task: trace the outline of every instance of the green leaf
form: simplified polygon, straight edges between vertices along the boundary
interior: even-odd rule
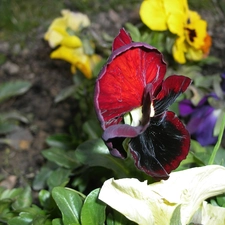
[[[75,168],[79,165],[75,157],[74,150],[72,151],[66,151],[63,149],[56,148],[52,147],[52,148],[42,151],[43,156],[50,161],[51,161],[62,167],[74,169]]]
[[[31,83],[27,81],[10,81],[8,82],[7,82],[0,84],[0,102],[2,102],[7,99],[14,96],[23,94],[27,91],[28,91],[31,86]]]
[[[9,122],[0,122],[0,134],[5,134],[9,133],[18,128],[18,126],[13,123]]]
[[[47,185],[48,185],[50,190],[51,190],[55,187],[60,186],[65,186],[69,181],[69,176],[71,173],[71,171],[67,169],[62,168],[58,168],[58,169],[51,173],[47,180]]]
[[[89,140],[83,143],[76,149],[75,154],[78,160],[82,163],[91,167],[94,166],[100,166],[113,170],[119,176],[121,176],[126,177],[129,173],[129,168],[127,168],[124,162],[126,162],[124,160],[116,158],[110,155],[108,148],[105,146],[104,142],[100,139],[95,139],[93,140]]]
[[[33,220],[30,214],[26,212],[22,212],[18,217],[15,217],[9,220],[8,223],[10,225],[30,225],[32,224],[32,220]]]
[[[76,85],[71,85],[73,86],[66,87],[65,89],[61,90],[59,94],[55,97],[54,101],[56,102],[54,103],[58,103],[64,100],[73,95],[76,89]]]
[[[100,135],[101,137],[102,130],[100,126],[98,121],[96,120],[90,120],[86,121],[83,125],[83,128],[84,132],[88,134],[90,140],[91,139],[97,139]]]
[[[55,187],[52,192],[52,195],[54,199],[62,214],[62,219],[64,224],[67,225],[80,225],[80,215],[83,202],[81,198],[76,191],[75,191],[71,189],[60,187]]]
[[[50,175],[53,171],[52,169],[48,168],[43,166],[40,171],[34,179],[32,187],[33,187],[33,189],[37,191],[38,190],[40,190],[44,188],[47,180]]]
[[[58,218],[52,220],[52,225],[64,225],[62,221],[62,219]]]
[[[8,199],[13,199],[18,196],[22,194],[23,190],[22,188],[15,188],[11,190],[10,189],[6,189],[1,192],[0,195],[0,200],[10,198]]]
[[[31,189],[29,186],[27,186],[12,205],[12,207],[14,210],[18,210],[28,207],[32,204],[32,200]]]
[[[49,136],[46,140],[46,142],[49,146],[63,149],[71,149],[72,145],[72,140],[70,135],[64,134],[57,134]]]
[[[0,122],[8,120],[18,120],[24,123],[29,123],[29,120],[24,115],[17,111],[10,111],[12,112],[2,113],[0,115]]]
[[[83,225],[104,224],[105,218],[105,211],[106,205],[102,202],[98,200],[99,190],[100,190],[99,188],[94,190],[85,198],[84,204],[81,211],[81,224]]]

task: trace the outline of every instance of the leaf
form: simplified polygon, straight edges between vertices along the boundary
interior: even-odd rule
[[[12,205],[12,207],[14,210],[18,210],[28,207],[32,204],[32,200],[31,189],[29,186],[27,186]]]
[[[100,166],[113,170],[117,175],[121,177],[122,176],[126,177],[129,172],[129,168],[127,168],[124,164],[125,160],[118,159],[110,155],[108,148],[105,146],[104,142],[100,139],[96,139],[92,140],[89,140],[79,145],[75,152],[75,154],[78,160],[82,163],[91,167],[94,166]]]
[[[81,211],[81,224],[83,225],[104,224],[105,218],[105,211],[106,205],[98,199],[99,189],[100,188],[93,190],[86,198],[84,202],[84,204]]]
[[[101,127],[100,126],[98,121],[96,120],[90,120],[86,121],[83,125],[83,128],[84,132],[88,134],[90,140],[91,139],[96,139],[101,135],[102,131]]]
[[[0,115],[0,122],[8,120],[18,120],[24,123],[29,123],[29,120],[24,115],[17,111],[10,111],[12,112],[2,113]]]
[[[32,218],[29,213],[23,213],[25,212],[21,213],[20,214],[18,217],[15,217],[11,219],[8,221],[8,225],[30,225],[32,221]]]
[[[53,171],[53,169],[46,166],[43,166],[40,171],[35,178],[33,182],[33,186],[32,184],[33,189],[37,191],[37,190],[41,190],[42,189],[46,186],[46,182],[48,178]]]
[[[72,151],[66,151],[62,149],[52,147],[52,148],[42,151],[43,156],[50,161],[51,161],[55,163],[60,166],[70,169],[77,168],[75,167],[79,166],[79,165],[75,157],[74,150]]]
[[[60,186],[65,186],[69,181],[69,176],[71,172],[70,170],[62,168],[58,168],[58,169],[51,173],[47,180],[47,185],[48,185],[50,190],[51,190],[55,187]]]
[[[27,81],[11,81],[7,82],[0,84],[0,102],[4,102],[3,101],[10,98],[11,97],[24,94],[24,93],[30,89],[31,85],[31,83]]]
[[[62,219],[58,218],[52,220],[52,225],[64,225],[62,221]]]
[[[49,146],[59,148],[66,149],[70,149],[72,146],[72,139],[70,135],[64,134],[57,134],[49,136],[46,140],[46,142]]]
[[[89,140],[79,145],[75,152],[76,157],[79,162],[89,166],[89,167],[93,167],[97,166],[106,168],[112,170],[117,178],[132,177],[137,177],[140,179],[150,180],[153,179],[135,167],[134,162],[128,152],[128,157],[125,159],[121,159],[113,157],[109,152],[108,148],[106,146],[102,140],[103,139],[92,139],[94,140]]]
[[[12,123],[8,122],[0,122],[0,134],[6,134],[11,132],[17,129],[18,127],[18,126]]]
[[[80,225],[80,221],[79,223],[80,218],[80,214],[82,206],[83,203],[81,198],[74,190],[66,188],[60,187],[55,187],[52,192],[52,195],[54,199],[62,214],[62,216],[63,224],[68,225]]]
[[[60,93],[55,97],[54,102],[57,103],[58,103],[64,100],[73,95],[76,89],[76,85],[72,85],[72,86],[67,87],[60,91]]]

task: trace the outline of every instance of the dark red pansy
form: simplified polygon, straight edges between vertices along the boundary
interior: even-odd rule
[[[112,53],[107,62],[100,72],[99,76],[96,82],[94,103],[98,118],[104,131],[102,137],[110,151],[111,154],[117,157],[125,158],[127,155],[123,145],[124,140],[129,137],[128,148],[135,161],[137,168],[156,178],[163,179],[167,179],[171,171],[177,168],[182,160],[186,158],[190,145],[190,137],[188,132],[182,123],[173,112],[168,111],[168,107],[175,101],[177,97],[187,89],[191,82],[190,79],[184,76],[173,75],[164,80],[166,69],[166,64],[161,53],[155,48],[147,44],[139,42],[133,42],[128,33],[122,28],[120,32],[113,42]],[[128,116],[131,119],[127,120]]]

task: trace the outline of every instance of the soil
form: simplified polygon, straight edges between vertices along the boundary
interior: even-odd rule
[[[31,89],[25,94],[9,100],[0,105],[0,112],[9,112],[13,110],[17,110],[29,119],[30,123],[22,123],[20,128],[6,137],[14,139],[14,146],[0,145],[0,173],[2,177],[0,177],[1,184],[11,188],[15,186],[22,186],[32,180],[44,163],[44,159],[40,152],[47,147],[45,140],[49,135],[68,132],[68,125],[72,122],[76,107],[76,102],[72,99],[68,99],[57,104],[54,103],[55,96],[64,88],[68,86],[72,83],[72,77],[70,71],[70,65],[63,61],[52,60],[49,57],[51,50],[47,42],[43,40],[43,36],[46,30],[40,26],[31,33],[33,34],[27,37],[26,45],[22,48],[18,43],[11,46],[9,42],[5,41],[0,41],[0,52],[4,54],[7,58],[6,62],[0,66],[0,78],[1,82],[20,79],[30,81],[32,85]],[[92,26],[96,34],[100,36],[104,32],[110,35],[115,36],[126,21],[133,23],[139,19],[138,10],[126,12],[124,8],[117,11],[111,10],[108,12],[103,12],[92,16]],[[213,41],[213,45],[210,54],[221,59],[225,59],[225,44],[224,40],[225,34],[225,29],[222,18],[216,18],[211,12],[203,12],[203,18],[207,19],[209,26],[209,33],[212,37]],[[220,63],[212,66],[208,66],[204,69],[212,73],[223,73],[225,70],[225,60]]]

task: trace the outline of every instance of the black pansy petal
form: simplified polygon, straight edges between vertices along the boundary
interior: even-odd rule
[[[135,165],[141,170],[153,177],[162,179],[166,179],[170,176],[168,174],[173,170],[177,168],[182,160],[185,159],[188,153],[190,145],[190,137],[188,132],[183,124],[176,116],[173,112],[168,111],[159,117],[152,118],[149,127],[145,131],[138,136],[131,138],[129,145],[130,150],[133,157],[135,161]]]

